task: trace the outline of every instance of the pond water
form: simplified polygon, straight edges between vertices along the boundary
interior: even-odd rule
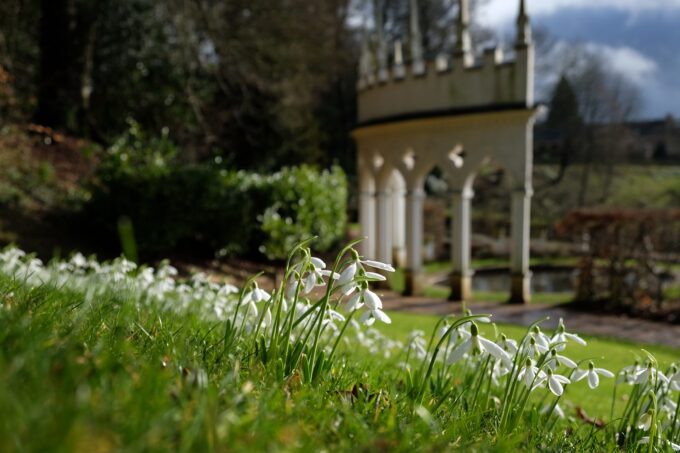
[[[576,284],[576,270],[567,268],[544,268],[540,269],[532,270],[531,287],[532,292],[537,293],[557,293],[574,292]],[[474,274],[472,286],[474,291],[491,292],[510,291],[511,280],[509,271],[505,270],[497,270],[479,270]]]

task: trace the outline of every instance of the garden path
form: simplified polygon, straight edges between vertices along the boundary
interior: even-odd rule
[[[572,310],[560,305],[534,304],[523,305],[477,302],[466,304],[475,313],[489,313],[493,315],[493,320],[502,323],[508,323],[527,326],[538,319],[550,317],[542,326],[549,328],[555,328],[559,320],[563,317],[569,330],[581,333],[615,338],[638,343],[657,344],[680,348],[680,325],[614,315],[590,313]],[[441,315],[462,313],[461,303],[425,297],[406,297],[392,291],[384,291],[381,296],[386,310],[425,314]]]

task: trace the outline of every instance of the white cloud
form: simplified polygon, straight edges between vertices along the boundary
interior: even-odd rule
[[[600,9],[611,8],[634,13],[663,10],[680,10],[680,0],[527,0],[527,8],[530,15],[549,15],[566,8]],[[509,23],[517,16],[519,0],[489,0],[480,11],[479,19],[487,26],[496,26]]]
[[[653,60],[634,49],[625,46],[615,47],[593,43],[589,43],[585,45],[587,49],[602,56],[609,65],[612,70],[620,74],[632,82],[641,86],[652,77],[654,77],[658,69],[657,63]]]

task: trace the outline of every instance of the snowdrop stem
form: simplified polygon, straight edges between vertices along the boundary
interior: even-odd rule
[[[676,406],[673,418],[672,420],[671,429],[670,433],[668,437],[671,442],[675,441],[675,436],[677,428],[678,421],[680,414],[680,391],[676,402]]]
[[[562,395],[560,395],[555,398],[549,409],[545,414],[546,417],[549,421],[552,416],[558,404],[562,397]],[[556,422],[559,417],[555,417],[550,423],[550,424],[547,429],[548,431],[552,431],[553,428]],[[566,391],[566,387],[565,385],[565,389]]]
[[[648,446],[648,453],[654,453],[654,446],[657,440],[657,419],[658,415],[657,406],[657,398],[655,392],[650,390],[648,394],[651,399],[652,405],[652,421],[649,433],[650,440]]]
[[[291,264],[293,259],[298,252],[302,252],[306,259],[310,258],[310,253],[306,248],[311,242],[317,238],[317,236],[313,236],[296,244],[293,248],[289,253],[287,258],[286,269],[291,271],[292,267]]]
[[[331,351],[328,357],[328,361],[332,359],[339,344],[346,330],[350,323],[352,318],[357,310],[353,310],[347,317],[335,341]]]
[[[346,254],[353,250],[353,246],[363,239],[358,239],[351,242],[340,251],[336,257],[326,288],[326,293],[321,301],[320,310],[316,319],[317,327],[312,349],[312,363],[316,362],[319,339],[324,329],[323,321],[325,317],[325,315],[334,286],[335,280],[334,276],[336,274],[343,259]],[[311,326],[315,326],[313,322]]]
[[[639,406],[638,403],[640,399],[642,384],[635,384],[625,407],[621,420],[618,431],[620,433],[625,433],[628,426],[634,423],[638,414],[635,410]]]
[[[416,396],[416,402],[420,404],[424,395],[427,383],[428,383],[432,373],[436,359],[443,343],[451,334],[454,329],[464,324],[480,318],[487,318],[491,315],[471,315],[460,318],[451,324],[444,334],[439,340],[432,354],[427,371],[420,384],[418,392]],[[422,375],[422,370],[427,360],[427,356],[422,363],[420,375]]]
[[[503,406],[501,411],[501,415],[499,423],[499,430],[503,431],[506,427],[515,396],[517,390],[519,373],[525,361],[528,357],[527,350],[527,341],[534,327],[549,318],[545,317],[536,321],[528,326],[524,336],[520,342],[520,346],[514,357],[512,368],[507,379],[502,402]]]
[[[491,379],[491,375],[487,373],[488,366],[491,360],[492,356],[488,355],[485,361],[481,371],[479,374],[478,381],[470,408],[471,410],[476,407],[478,395],[481,387],[482,387],[485,378]]]
[[[293,329],[293,324],[300,292],[302,287],[301,282],[301,278],[298,274],[296,289],[295,290],[293,299],[290,306],[287,314],[284,320],[285,336],[285,349],[283,357],[288,361],[289,349],[291,345],[290,339]],[[281,293],[281,297],[284,297],[282,289]],[[283,282],[287,281],[285,278]]]

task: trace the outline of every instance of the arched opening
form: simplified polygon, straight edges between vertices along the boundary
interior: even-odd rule
[[[472,186],[475,195],[471,207],[471,243],[472,299],[486,302],[504,302],[508,300],[511,291],[510,266],[510,259],[512,243],[511,236],[511,202],[509,176],[505,168],[495,160],[488,159],[476,170]]]

